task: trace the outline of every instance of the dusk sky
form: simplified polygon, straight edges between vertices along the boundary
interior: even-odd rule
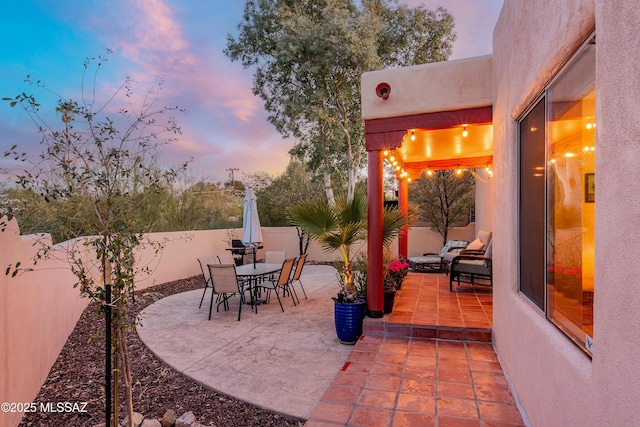
[[[177,116],[183,132],[178,142],[164,149],[164,164],[176,165],[192,157],[191,174],[197,179],[228,181],[228,168],[239,168],[235,179],[261,170],[275,175],[282,172],[288,163],[288,152],[295,141],[283,139],[267,121],[262,100],[251,94],[252,71],[230,61],[223,53],[228,32],[236,36],[245,2],[238,0],[22,0],[4,3],[0,29],[0,97],[14,97],[21,92],[34,93],[22,82],[29,75],[60,95],[77,99],[80,90],[84,58],[100,56],[108,48],[113,50],[101,73],[97,86],[104,96],[109,95],[129,76],[135,80],[137,90],[150,89],[160,78],[165,81],[158,105],[177,105],[188,110],[188,114]],[[423,5],[432,10],[442,5],[454,16],[457,38],[451,59],[491,54],[492,33],[504,0],[400,0],[409,6]],[[39,136],[34,125],[23,112],[5,101],[0,106],[1,153],[16,143],[23,151],[40,152]],[[42,107],[54,110],[55,98]]]

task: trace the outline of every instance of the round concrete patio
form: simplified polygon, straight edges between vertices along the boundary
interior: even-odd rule
[[[220,392],[282,414],[307,419],[336,374],[342,368],[353,347],[340,344],[336,336],[333,317],[333,302],[330,298],[339,291],[335,271],[331,266],[306,265],[301,278],[309,299],[304,299],[299,284],[294,284],[302,302],[295,308],[290,297],[283,298],[284,314],[280,309],[276,299],[272,297],[270,303],[259,306],[256,314],[249,305],[242,306],[242,319],[238,322],[238,297],[230,301],[230,311],[213,311],[212,319],[208,320],[210,294],[208,290],[202,308],[198,308],[203,290],[180,293],[160,300],[143,310],[142,325],[136,328],[140,338],[160,359],[177,371],[198,382]]]

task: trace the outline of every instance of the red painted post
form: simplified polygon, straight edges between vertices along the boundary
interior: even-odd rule
[[[384,306],[383,269],[383,157],[381,151],[377,150],[368,152],[368,249],[367,302],[368,316],[374,318],[379,318],[383,317]]]
[[[399,210],[405,217],[408,213],[408,178],[404,178],[399,180],[398,184],[399,188],[398,197],[398,206]],[[404,225],[400,230],[398,240],[398,257],[408,258],[408,226]]]

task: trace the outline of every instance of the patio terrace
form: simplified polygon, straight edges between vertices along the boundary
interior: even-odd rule
[[[491,344],[491,289],[484,287],[464,287],[449,293],[448,277],[440,274],[409,273],[396,299],[393,313],[381,319],[365,319],[365,333],[354,347],[339,344],[335,334],[330,296],[336,292],[335,272],[330,266],[308,265],[303,271],[302,280],[309,298],[295,308],[289,298],[284,299],[285,313],[281,312],[276,301],[260,306],[257,314],[244,308],[241,321],[237,321],[237,303],[232,303],[230,311],[217,313],[208,321],[208,303],[197,309],[202,291],[192,291],[166,298],[147,308],[143,327],[137,332],[153,352],[176,370],[218,391],[278,412],[308,420],[306,426],[349,425],[378,426],[421,425],[455,426],[524,425],[521,417]]]

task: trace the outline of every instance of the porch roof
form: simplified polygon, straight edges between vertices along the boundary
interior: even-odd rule
[[[362,108],[366,131],[367,151],[384,150],[388,152],[387,158],[395,157],[397,177],[417,178],[424,169],[477,168],[491,166],[493,159],[491,56],[478,57],[367,73],[362,76]],[[377,94],[377,88],[386,83],[389,91],[385,99]]]

